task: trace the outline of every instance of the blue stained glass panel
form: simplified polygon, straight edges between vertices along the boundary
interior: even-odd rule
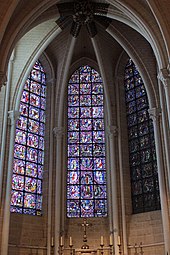
[[[92,107],[92,112],[93,118],[103,118],[103,107]]]
[[[38,109],[34,107],[30,106],[29,109],[29,117],[35,119],[35,120],[39,120],[40,117],[40,113],[39,109]]]
[[[92,130],[92,120],[90,119],[80,119],[80,128],[82,131],[85,130]]]
[[[68,95],[75,94],[79,94],[79,84],[69,84],[68,89]]]
[[[80,94],[91,94],[91,84],[86,83],[88,84],[85,83],[86,84],[81,83],[83,84],[80,84]]]
[[[81,185],[81,198],[86,199],[92,199],[93,197],[93,185]]]
[[[90,172],[83,172],[85,171],[81,172],[81,184],[87,184],[85,185],[89,184],[93,184],[93,173],[89,171]]]
[[[79,160],[78,159],[70,158],[68,160],[68,169],[71,170],[78,170],[79,168]]]
[[[41,91],[41,84],[36,82],[32,80],[30,82],[30,92],[34,93],[35,94],[40,95]]]
[[[26,132],[21,130],[16,129],[18,130],[16,130],[16,135],[15,142],[18,143],[25,145],[26,143]]]
[[[96,184],[106,184],[106,175],[105,171],[95,171],[94,174],[94,179]]]
[[[20,104],[20,111],[22,116],[26,116],[27,118],[28,114],[28,105],[21,103]]]
[[[69,119],[68,122],[68,130],[70,131],[74,130],[72,131],[79,131],[79,119]]]
[[[36,192],[36,188],[37,180],[34,178],[26,177],[25,180],[25,191],[29,192],[34,193]]]
[[[28,193],[25,193],[24,200],[24,207],[27,208],[36,208],[36,195]]]
[[[80,118],[91,118],[92,116],[92,108],[90,107],[81,107],[80,110]]]
[[[15,149],[14,153],[14,156],[17,158],[21,159],[25,159],[25,157],[26,147],[18,144],[15,144],[14,151]]]
[[[107,216],[106,174],[105,161],[105,145],[104,122],[104,115],[103,106],[104,102],[102,78],[97,71],[86,65],[87,66],[82,66],[74,72],[69,81],[68,88],[68,131],[67,135],[68,147],[67,196],[67,217],[103,217]]]
[[[23,192],[19,191],[13,190],[11,192],[11,205],[13,206],[17,206],[22,207],[23,203]]]
[[[91,106],[91,95],[83,95],[81,96],[80,97],[80,106]]]
[[[40,83],[42,79],[42,75],[41,71],[40,71],[33,69],[31,72],[31,78],[35,81],[39,81]]]
[[[25,162],[23,160],[15,159],[14,160],[13,169],[13,173],[22,174],[23,175],[25,171]]]
[[[79,182],[79,172],[75,171],[68,171],[68,180],[67,180],[71,185],[74,184],[78,184]]]
[[[105,168],[105,158],[94,158],[94,170],[104,170]]]
[[[25,83],[24,88],[21,99],[20,108],[21,114],[16,124],[16,133],[14,149],[14,160],[12,181],[11,202],[11,212],[27,214],[32,215],[41,215],[42,205],[42,180],[43,176],[44,154],[44,142],[45,118],[46,98],[45,99],[46,94],[45,75],[44,70],[40,62],[38,60],[34,66],[28,78]]]
[[[37,177],[37,167],[38,169],[37,164],[29,162],[27,162],[26,165],[26,175],[29,176],[33,177]]]
[[[36,107],[40,107],[40,97],[36,95],[32,94],[30,94],[30,104]]]
[[[29,102],[29,92],[25,91],[24,90],[21,98],[21,100],[22,102],[27,103]]]
[[[78,95],[72,95],[68,96],[68,105],[71,106],[78,106],[79,104],[79,99]]]
[[[12,181],[12,189],[19,190],[21,190],[22,191],[24,187],[24,176],[13,174]]]
[[[67,192],[67,197],[71,199],[78,199],[80,196],[80,189],[79,185],[70,185],[69,187],[68,185]]]
[[[83,170],[91,170],[93,166],[93,159],[91,158],[87,158],[83,157],[85,158],[80,158],[80,169]]]
[[[92,143],[92,132],[81,132],[80,135],[80,143]]]
[[[79,118],[79,107],[75,107],[71,108],[69,106],[68,111],[68,117],[71,118]]]

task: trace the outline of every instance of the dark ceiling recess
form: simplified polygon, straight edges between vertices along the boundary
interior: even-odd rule
[[[96,22],[101,24],[106,28],[110,23],[111,21],[112,20],[106,17],[108,10],[109,4],[103,3],[97,3],[87,0],[74,0],[76,1],[65,3],[63,3],[57,4],[58,11],[59,9],[60,17],[58,21],[57,19],[57,23],[62,29],[66,26],[71,23],[71,29],[70,33],[76,38],[79,34],[80,30],[82,26],[86,26],[88,33],[90,37],[94,37],[97,33],[97,31]]]

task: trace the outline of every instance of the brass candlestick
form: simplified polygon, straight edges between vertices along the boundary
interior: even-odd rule
[[[104,244],[100,244],[101,250],[101,255],[103,255],[104,251],[103,250]]]
[[[70,255],[73,255],[73,245],[71,244],[69,245],[70,249]]]
[[[81,248],[84,249],[89,249],[89,245],[87,243],[87,229],[86,228],[90,225],[87,223],[87,219],[85,217],[83,224],[82,224],[84,232],[83,239],[83,244]]]
[[[140,254],[143,255],[144,254],[142,245],[142,241],[139,245],[140,250]]]
[[[134,249],[135,247],[135,251],[134,255],[138,255],[137,250],[137,244],[135,243]]]
[[[59,254],[62,255],[63,253],[63,244],[60,244],[59,249]]]
[[[111,244],[109,244],[110,248],[110,255],[114,254],[113,253],[113,245]]]

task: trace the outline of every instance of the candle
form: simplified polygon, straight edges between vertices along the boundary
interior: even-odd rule
[[[51,241],[51,246],[54,246],[54,238],[52,236]]]
[[[72,246],[72,237],[70,235],[70,246]]]
[[[63,236],[61,236],[60,241],[60,245],[63,246]]]
[[[113,245],[113,236],[114,235],[110,234],[110,245]]]
[[[120,236],[118,236],[117,240],[117,244],[120,245],[121,244],[120,240]]]
[[[101,245],[104,245],[104,240],[102,235],[101,238]]]

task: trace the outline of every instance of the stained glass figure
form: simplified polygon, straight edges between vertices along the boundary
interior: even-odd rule
[[[87,66],[82,66],[74,72],[69,81],[68,88],[68,131],[67,135],[68,149],[67,182],[67,217],[103,217],[107,216],[107,205],[106,182],[105,153],[104,115],[103,106],[103,86],[101,77],[98,72],[91,68],[90,66],[86,65]]]
[[[28,78],[25,83],[24,89],[22,94],[20,106],[20,110],[21,114],[17,122],[16,127],[16,132],[14,152],[14,161],[12,181],[11,204],[11,212],[21,213],[25,214],[36,215],[42,215],[42,181],[43,175],[44,153],[44,138],[45,118],[46,98],[46,94],[45,73],[41,64],[38,60],[34,66]]]
[[[158,182],[158,178],[157,169],[155,148],[153,128],[152,120],[149,118],[148,109],[149,107],[148,100],[144,84],[137,68],[130,58],[125,68],[125,93],[126,107],[128,127],[130,163],[131,177],[132,197],[133,213],[138,213],[148,211],[156,210],[160,209],[160,202]]]

